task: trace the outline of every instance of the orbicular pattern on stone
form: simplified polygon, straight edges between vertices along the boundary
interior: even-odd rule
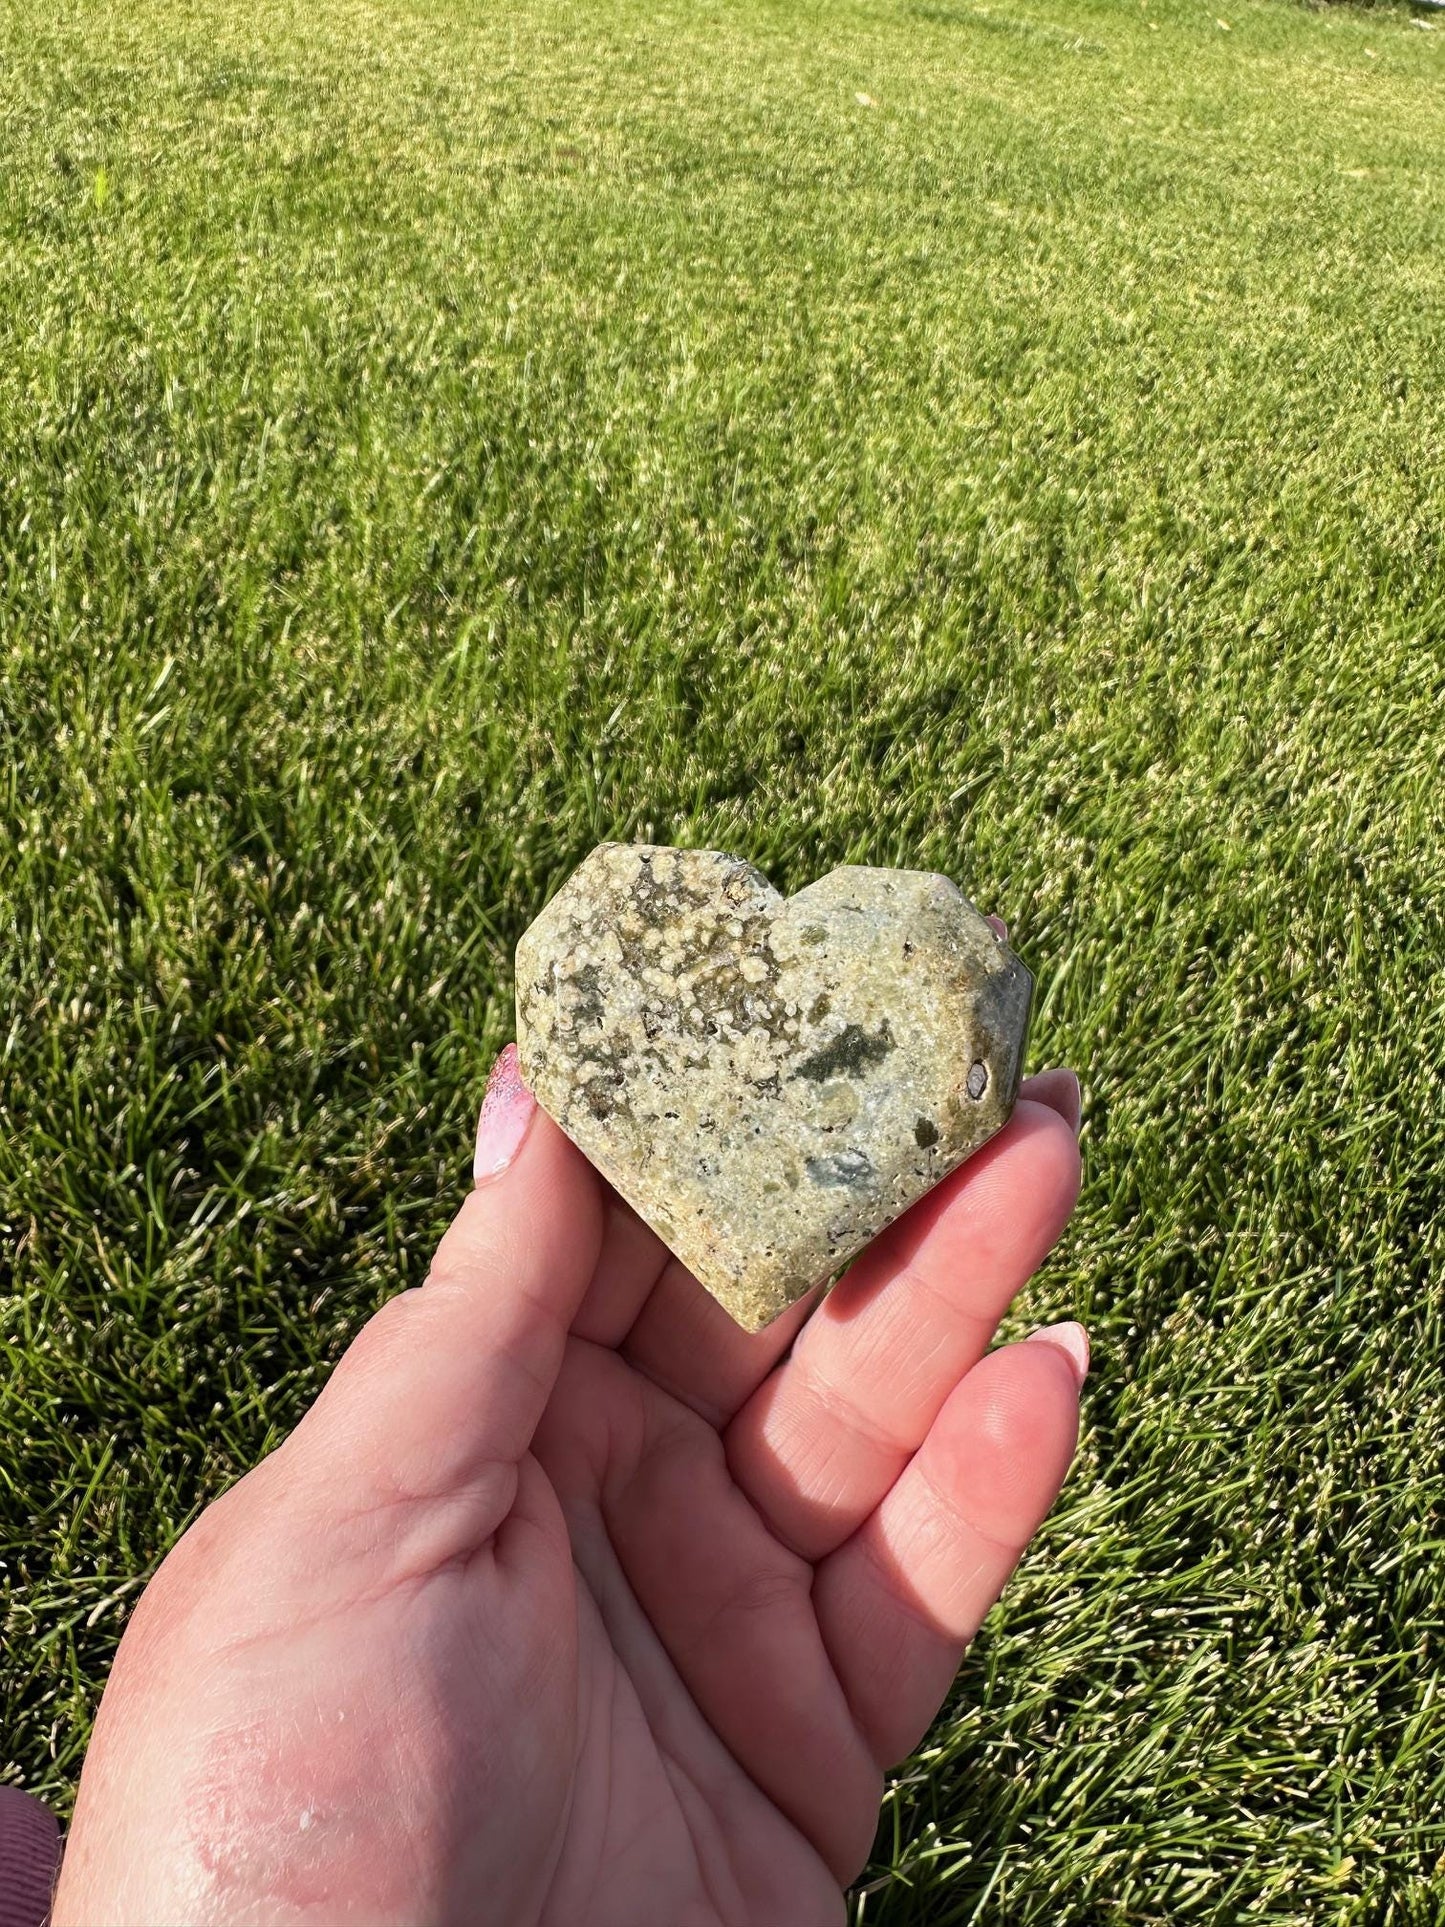
[[[1032,991],[1032,975],[950,880],[932,873],[842,866],[786,900],[752,865],[719,852],[603,843],[587,858],[522,937],[515,958],[521,1072],[545,1110],[743,1327],[759,1329],[811,1288],[834,1277],[862,1247],[1004,1125],[1018,1090]]]

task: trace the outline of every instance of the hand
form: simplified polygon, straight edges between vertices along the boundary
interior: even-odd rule
[[[1031,1080],[1006,1130],[883,1235],[806,1321],[810,1300],[758,1335],[743,1334],[531,1102],[509,1048],[493,1072],[479,1135],[476,1186],[442,1243],[425,1286],[398,1296],[369,1321],[290,1440],[206,1512],[169,1555],[132,1616],[97,1719],[53,1917],[55,1927],[280,1927],[281,1922],[563,1927],[809,1927],[843,1919],[842,1889],[867,1860],[886,1769],[917,1745],[953,1678],[961,1655],[1056,1494],[1072,1456],[1087,1343],[1069,1324],[984,1356],[1000,1317],[1063,1228],[1077,1192],[1078,1085],[1068,1072]]]

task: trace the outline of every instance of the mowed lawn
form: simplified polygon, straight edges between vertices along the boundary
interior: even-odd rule
[[[511,946],[550,892],[599,838],[644,838],[737,850],[791,889],[843,860],[941,869],[1008,922],[1040,981],[1031,1060],[1081,1071],[1087,1180],[1076,1222],[1009,1329],[1079,1315],[1096,1340],[1077,1472],[922,1751],[891,1788],[857,1923],[1434,1924],[1445,1910],[1445,17],[1240,0],[508,0],[148,0],[130,7],[8,0],[0,31],[0,1774],[68,1806],[104,1672],[140,1582],[200,1506],[285,1435],[362,1319],[424,1265],[463,1189],[481,1081],[511,1026]]]

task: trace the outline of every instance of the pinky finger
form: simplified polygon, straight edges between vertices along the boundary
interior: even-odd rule
[[[954,1677],[963,1652],[997,1598],[1064,1483],[1077,1441],[1078,1393],[1088,1362],[1087,1337],[1080,1326],[1057,1326],[988,1355],[964,1377],[942,1408],[928,1436],[885,1499],[853,1536],[817,1568],[813,1596],[819,1627],[853,1714],[882,1767],[905,1758],[926,1732]]]

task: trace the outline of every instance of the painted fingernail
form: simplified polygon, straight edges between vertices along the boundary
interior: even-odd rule
[[[989,914],[986,919],[993,928],[1001,941],[1007,941],[1008,931],[1005,921],[996,915]]]
[[[518,1154],[537,1109],[535,1099],[521,1078],[516,1044],[509,1044],[499,1055],[489,1076],[479,1120],[474,1161],[474,1182],[481,1184],[499,1176]]]
[[[1075,1321],[1065,1321],[1034,1330],[1028,1336],[1028,1342],[1038,1342],[1050,1344],[1066,1356],[1074,1373],[1078,1385],[1082,1387],[1090,1368],[1091,1351],[1089,1337],[1083,1325]]]

